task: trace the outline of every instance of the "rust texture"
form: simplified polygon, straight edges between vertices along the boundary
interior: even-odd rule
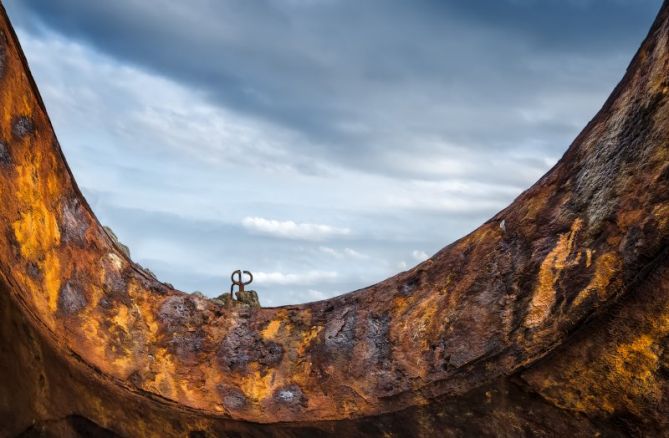
[[[416,267],[370,287],[325,301],[277,308],[235,306],[174,290],[136,265],[98,222],[73,180],[6,13],[0,13],[0,436],[276,436],[333,435],[442,436],[669,435],[669,3],[665,2],[650,32],[615,91],[554,168],[498,215]]]

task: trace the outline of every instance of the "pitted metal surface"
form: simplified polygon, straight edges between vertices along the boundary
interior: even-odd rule
[[[418,266],[365,289],[320,302],[276,308],[233,306],[175,290],[150,276],[121,250],[91,213],[68,168],[18,42],[4,11],[0,24],[0,100],[0,278],[6,323],[0,328],[7,350],[20,357],[35,353],[23,372],[7,359],[1,364],[7,379],[34,382],[16,400],[20,412],[5,423],[15,432],[29,416],[65,428],[96,427],[126,436],[163,436],[232,431],[252,435],[316,433],[425,433],[438,428],[451,435],[520,428],[528,433],[625,433],[622,423],[663,431],[667,424],[669,308],[660,306],[669,294],[667,246],[669,231],[669,7],[666,3],[621,84],[552,170],[495,217]],[[573,335],[594,332],[601,344]],[[11,338],[11,331],[24,330],[26,336]],[[603,348],[600,356],[585,354]],[[2,401],[0,416],[8,416]],[[245,284],[239,271],[239,289]]]

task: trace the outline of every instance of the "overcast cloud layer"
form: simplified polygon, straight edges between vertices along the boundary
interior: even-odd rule
[[[622,75],[658,11],[661,0],[267,0],[175,1],[5,0],[7,6],[73,172],[96,214],[131,248],[133,258],[179,288],[215,296],[229,288],[229,272],[239,268],[253,271],[263,305],[276,305],[320,299],[371,284],[419,262],[483,222],[546,172],[602,104]]]

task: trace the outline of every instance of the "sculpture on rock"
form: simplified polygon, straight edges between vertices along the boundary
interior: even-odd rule
[[[260,307],[259,299],[256,291],[252,290],[245,290],[245,286],[246,286],[253,282],[253,274],[249,271],[236,270],[231,275],[231,282],[230,293],[229,295],[225,294],[218,297],[218,300],[228,305],[244,305],[252,307]],[[250,278],[245,283],[242,278],[243,275],[246,275]],[[238,291],[234,293],[234,287],[238,286]],[[237,279],[234,278],[236,274]]]

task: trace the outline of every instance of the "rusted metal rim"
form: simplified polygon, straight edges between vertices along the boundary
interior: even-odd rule
[[[563,342],[570,331],[608,307],[662,261],[669,234],[668,100],[669,84],[667,76],[669,9],[666,3],[619,86],[555,167],[509,206],[473,232],[445,248],[424,263],[370,287],[325,301],[277,308],[226,307],[205,298],[176,291],[146,273],[115,246],[100,225],[76,185],[59,146],[47,114],[4,9],[0,26],[3,35],[0,88],[3,116],[0,122],[0,272],[12,298],[36,326],[66,353],[126,391],[144,396],[152,403],[166,403],[211,416],[264,423],[334,420],[376,415],[430,402],[434,397],[460,394],[534,363]]]

